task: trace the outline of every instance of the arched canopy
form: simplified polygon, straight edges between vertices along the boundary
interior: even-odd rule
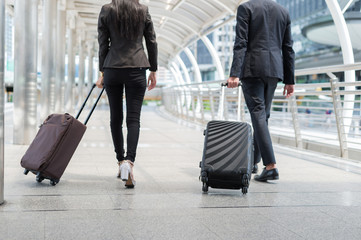
[[[163,66],[168,66],[169,61],[177,56],[177,54],[193,41],[206,34],[214,27],[218,20],[235,16],[236,10],[240,3],[246,0],[153,0],[140,0],[141,3],[147,5],[153,20],[156,32],[159,49],[159,64]],[[66,10],[76,16],[76,26],[77,30],[81,30],[86,32],[86,41],[95,41],[97,37],[97,19],[102,5],[110,2],[110,0],[60,0],[60,4],[64,6]]]
[[[230,20],[234,19],[237,7],[242,3],[249,0],[140,0],[141,3],[149,6],[149,10],[154,22],[159,44],[159,65],[167,67],[181,51],[191,43],[215,29]],[[75,25],[77,32],[84,32],[86,42],[96,42],[97,36],[97,21],[101,6],[112,1],[110,0],[57,0],[59,9],[67,10],[68,25]],[[354,0],[332,0],[335,4],[339,3],[344,13]],[[6,0],[7,8],[11,15],[14,11],[14,0]],[[42,2],[44,1],[39,0],[39,13],[42,14]],[[39,17],[40,22],[43,18]]]

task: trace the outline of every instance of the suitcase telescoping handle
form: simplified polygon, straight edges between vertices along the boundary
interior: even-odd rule
[[[223,87],[228,86],[228,82],[224,83],[221,83],[222,88]],[[238,84],[238,88],[240,86],[242,86],[242,84],[240,81]]]
[[[224,83],[221,83],[221,94],[219,106],[220,109],[218,113],[218,119],[220,120],[224,120],[224,112],[225,94],[225,87],[228,86],[228,82]],[[241,93],[242,89],[239,87],[242,86],[241,82],[239,82],[238,85],[238,103],[240,103],[241,99]],[[238,104],[237,120],[239,121],[240,119],[240,104]]]
[[[84,123],[84,125],[86,125],[90,118],[98,103],[105,89],[104,87],[99,94],[96,100],[96,101],[93,106],[86,119]],[[77,115],[76,114],[76,119],[78,119],[86,104],[92,93],[92,92],[96,86],[96,84],[93,84],[93,85],[85,100],[82,105]]]

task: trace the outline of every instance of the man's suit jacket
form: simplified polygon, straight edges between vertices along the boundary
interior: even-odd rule
[[[98,24],[99,59],[99,70],[103,72],[103,68],[148,68],[152,71],[157,71],[157,56],[158,52],[157,48],[156,35],[154,31],[153,22],[146,6],[142,5],[143,9],[146,13],[146,17],[144,25],[140,27],[138,37],[136,40],[129,40],[121,37],[119,23],[113,20],[116,19],[115,13],[112,9],[111,4],[107,4],[103,6],[99,15]],[[148,60],[144,51],[143,42],[143,36],[144,36],[147,48],[148,56]]]
[[[291,33],[291,21],[287,10],[280,5],[271,0],[251,0],[240,5],[237,12],[236,38],[233,51],[234,51],[233,61],[230,74],[231,77],[248,78],[260,77],[262,78],[267,77],[278,78],[286,84],[294,84],[294,59],[295,55],[292,47],[293,43]]]

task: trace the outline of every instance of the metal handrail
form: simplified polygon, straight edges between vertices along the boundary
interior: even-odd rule
[[[292,135],[294,146],[303,149],[306,141],[315,141],[323,144],[327,141],[338,145],[339,150],[336,154],[345,158],[349,158],[349,149],[361,149],[361,111],[360,107],[361,103],[361,81],[351,82],[340,82],[334,78],[332,73],[342,72],[350,70],[361,70],[361,63],[340,65],[298,70],[295,73],[296,76],[323,74],[329,75],[329,82],[302,84],[297,84],[294,97],[287,99],[282,95],[283,89],[283,84],[280,84],[276,90],[271,113],[269,124],[272,136],[277,136],[281,135],[288,136]],[[163,104],[166,110],[177,116],[194,122],[203,123],[217,118],[218,114],[221,90],[220,86],[221,80],[170,86],[163,88]],[[223,118],[227,120],[237,120],[241,115],[241,121],[251,121],[242,95],[241,100],[237,100],[237,91],[234,89],[227,89],[226,94],[226,101]],[[352,108],[342,106],[347,102],[353,103],[357,106]],[[357,97],[350,101],[343,97],[348,95]],[[353,111],[352,116],[344,116],[345,111]],[[347,87],[355,87],[351,90],[343,90]],[[317,136],[317,134],[322,135],[322,141]]]
[[[355,63],[353,64],[345,64],[329,66],[313,68],[301,69],[296,70],[295,72],[295,76],[301,76],[317,74],[325,74],[332,72],[332,73],[337,72],[342,72],[352,70],[360,70],[361,68],[361,63]]]

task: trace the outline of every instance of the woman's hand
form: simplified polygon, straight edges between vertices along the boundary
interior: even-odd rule
[[[103,88],[104,82],[104,77],[102,76],[100,76],[97,81],[96,84],[97,87],[99,88]]]
[[[156,84],[156,72],[151,72],[148,78],[148,91],[153,90],[151,89],[155,88]]]

